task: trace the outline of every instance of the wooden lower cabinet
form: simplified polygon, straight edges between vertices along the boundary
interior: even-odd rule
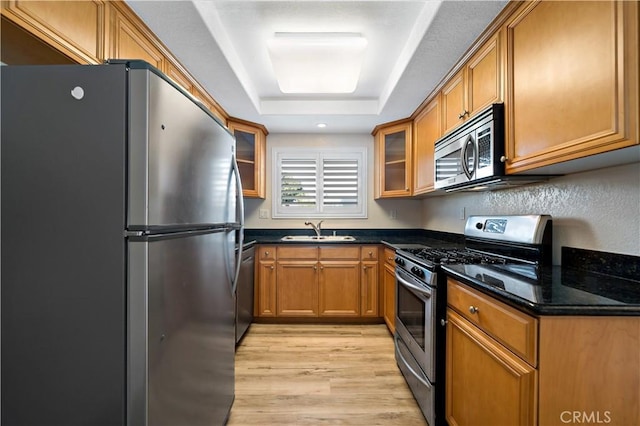
[[[518,310],[484,293],[449,278],[447,286],[446,398],[446,419],[449,425],[530,425],[603,424],[623,426],[640,423],[640,317],[549,315],[534,317]],[[530,345],[531,335],[535,335],[535,343]]]
[[[448,315],[446,369],[446,420],[451,425],[534,425],[535,421],[536,370],[454,311],[449,308]]]
[[[323,245],[299,245],[261,246],[258,249],[258,261],[256,265],[256,306],[254,310],[257,317],[293,317],[306,318],[311,317],[346,318],[379,317],[379,271],[378,257],[379,245]]]
[[[382,314],[385,322],[391,333],[395,333],[395,322],[396,310],[395,306],[396,292],[395,263],[395,251],[385,247],[384,254],[385,261],[384,265],[382,281],[382,293],[383,301]]]

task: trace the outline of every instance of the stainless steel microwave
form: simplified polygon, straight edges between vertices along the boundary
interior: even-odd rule
[[[504,151],[505,147],[504,132],[504,105],[500,103],[491,105],[451,133],[438,140],[435,145],[435,188],[448,190],[467,187],[498,179],[504,176],[505,171],[504,162]]]

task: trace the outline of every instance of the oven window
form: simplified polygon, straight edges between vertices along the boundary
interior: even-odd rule
[[[400,283],[398,283],[398,290],[397,315],[399,319],[421,348],[425,350],[425,302],[424,302]]]

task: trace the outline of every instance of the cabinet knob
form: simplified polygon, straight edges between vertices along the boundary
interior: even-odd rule
[[[325,269],[324,268],[321,264],[320,269],[321,270]]]
[[[500,157],[500,162],[505,163],[506,163],[508,159],[507,157],[503,155],[503,156]]]
[[[447,320],[443,319],[441,319],[440,322],[441,326],[447,326],[445,325],[449,322]]]
[[[269,256],[269,251],[265,251],[264,253],[265,257]]]
[[[274,270],[274,266],[272,264],[270,267],[271,270]]]
[[[363,266],[363,270],[365,270],[366,272],[367,266]]]
[[[318,269],[316,265],[314,265],[313,269],[314,267],[314,270],[317,270]]]
[[[477,314],[475,313],[479,312],[479,308],[474,306],[470,306],[469,308],[469,312],[472,314]]]
[[[373,256],[373,252],[371,251],[368,252],[369,257],[372,257]]]

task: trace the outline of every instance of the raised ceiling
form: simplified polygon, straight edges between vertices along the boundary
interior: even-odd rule
[[[191,1],[127,1],[130,6],[226,111],[229,115],[265,125],[271,133],[369,133],[376,125],[410,116],[507,3],[503,1],[404,1],[349,0],[335,1],[294,1],[195,0]],[[277,32],[345,32],[362,34],[367,40],[360,79],[353,94],[284,94],[279,89],[267,49],[267,42]],[[317,123],[327,123],[327,128],[318,128]]]

